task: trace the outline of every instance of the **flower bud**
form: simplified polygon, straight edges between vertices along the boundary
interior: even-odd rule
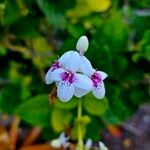
[[[51,141],[50,145],[54,148],[60,148],[61,147],[61,143],[59,139],[55,139]]]
[[[89,139],[86,141],[85,148],[86,150],[90,150],[92,146],[92,141],[93,140]]]
[[[89,44],[88,40],[86,36],[81,36],[77,42],[76,47],[76,48],[79,52],[80,54],[84,54],[84,52],[86,52],[88,48]]]
[[[104,144],[104,143],[100,141],[99,144],[99,146],[100,150],[108,150],[108,149]]]

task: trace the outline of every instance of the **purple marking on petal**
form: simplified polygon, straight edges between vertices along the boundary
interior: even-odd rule
[[[50,68],[53,72],[54,70],[62,67],[60,63],[57,61],[53,64],[52,65]]]
[[[99,73],[95,72],[92,76],[91,74],[91,79],[93,83],[93,86],[95,87],[99,86],[98,85],[102,80],[101,75]]]
[[[73,73],[69,71],[66,71],[62,73],[61,76],[62,81],[65,81],[71,84],[76,81],[76,77],[74,73],[73,75]]]

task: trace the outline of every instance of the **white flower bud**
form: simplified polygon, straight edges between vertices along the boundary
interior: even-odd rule
[[[88,139],[85,145],[85,149],[88,150],[90,150],[92,146],[92,140],[90,139]]]
[[[99,144],[99,146],[100,150],[108,150],[108,149],[104,144],[104,143],[100,141]]]
[[[60,148],[61,147],[61,143],[59,139],[55,139],[51,141],[50,145],[54,148]]]
[[[89,44],[88,40],[86,36],[81,36],[77,42],[76,47],[76,48],[79,52],[80,54],[84,54],[84,52],[86,52],[88,48]]]

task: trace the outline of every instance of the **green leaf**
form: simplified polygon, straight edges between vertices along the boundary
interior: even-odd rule
[[[49,126],[50,124],[49,125],[50,112],[51,114],[50,106],[49,104],[47,95],[39,95],[35,97],[34,97],[20,105],[16,110],[15,113],[24,120],[33,125],[44,126]]]
[[[3,87],[0,94],[1,95],[0,98],[0,108],[3,112],[11,114],[15,113],[14,112],[14,110],[16,107],[17,106],[22,102],[21,93],[21,84],[17,83],[12,83],[4,86]]]
[[[150,62],[150,30],[146,30],[148,31],[145,31],[143,38],[137,45],[137,53],[134,54],[132,58],[132,60],[136,62],[141,58],[143,58]]]
[[[38,18],[33,18],[36,16],[33,16],[29,17],[24,17],[17,20],[16,23],[15,22],[11,28],[11,32],[16,35],[17,38],[20,39],[32,38],[36,38],[38,35],[38,31],[37,29],[40,22],[40,19]]]
[[[78,99],[74,97],[69,101],[70,102],[65,103],[57,99],[56,99],[55,103],[55,107],[62,109],[69,110],[75,108],[77,105]]]
[[[122,123],[121,122],[121,121],[116,115],[115,116],[111,110],[109,110],[102,116],[102,120],[108,125],[114,125]]]
[[[49,2],[51,1],[46,0],[42,1],[44,0],[37,0],[37,3],[40,9],[42,10],[46,17],[49,24],[50,23],[51,25],[55,25],[53,26],[63,28],[65,24],[66,21],[64,15],[55,8],[56,7]]]
[[[12,0],[11,4],[8,0],[5,1],[5,6],[2,19],[2,24],[4,25],[13,24],[20,16],[20,12],[19,7],[16,1],[14,0]]]
[[[87,131],[86,135],[86,139],[90,138],[89,137],[94,141],[99,141],[100,137],[100,134],[98,134],[102,132],[101,131],[105,128],[103,122],[101,121],[102,120],[97,117],[92,117],[92,122],[87,125],[87,129],[86,129]]]
[[[54,109],[51,116],[51,122],[53,129],[57,132],[61,132],[65,130],[69,125],[72,118],[72,113],[68,111],[56,108],[54,108]]]
[[[102,116],[106,111],[109,107],[108,101],[107,98],[105,98],[101,100],[95,98],[92,94],[88,94],[83,101],[83,105],[85,110],[89,113],[93,115],[100,116]]]

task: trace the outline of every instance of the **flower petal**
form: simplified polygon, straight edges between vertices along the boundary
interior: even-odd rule
[[[94,70],[89,60],[84,56],[82,56],[80,60],[80,71],[86,75],[90,76],[94,73],[95,69]]]
[[[58,86],[57,87],[57,95],[59,99],[63,102],[66,102],[70,100],[73,96],[75,88],[73,84],[69,84],[66,82],[59,82]]]
[[[51,80],[56,81],[60,81],[61,79],[61,74],[66,71],[62,68],[57,68],[59,69],[56,69],[52,72],[50,76]]]
[[[54,81],[52,80],[51,79],[51,75],[52,71],[53,70],[49,69],[45,76],[45,80],[46,84],[50,84]]]
[[[104,82],[102,81],[100,82],[99,82],[98,86],[93,88],[92,92],[95,97],[99,99],[100,99],[104,98],[105,94],[105,89]]]
[[[75,88],[75,90],[74,94],[77,98],[81,98],[83,96],[89,93],[91,91],[89,90],[84,90],[77,88]]]
[[[67,69],[72,72],[77,72],[79,69],[80,59],[81,57],[78,52],[72,52],[72,55],[71,53],[70,57],[67,62],[66,69]]]
[[[91,139],[88,139],[85,144],[85,148],[88,150],[90,150],[92,146],[92,142],[93,143]]]
[[[74,84],[76,87],[84,90],[91,90],[92,88],[92,81],[88,76],[80,74],[76,73],[78,74],[74,74],[76,75],[76,82]]]
[[[67,52],[60,57],[58,61],[59,61],[62,66],[66,69],[70,71],[75,72],[79,69],[80,57],[81,57],[78,52],[74,51],[69,51]]]
[[[64,66],[67,62],[71,56],[74,51],[67,51],[69,52],[65,52],[58,60],[60,63],[60,64]]]
[[[109,76],[104,72],[100,71],[96,71],[100,74],[102,80],[103,80]]]

